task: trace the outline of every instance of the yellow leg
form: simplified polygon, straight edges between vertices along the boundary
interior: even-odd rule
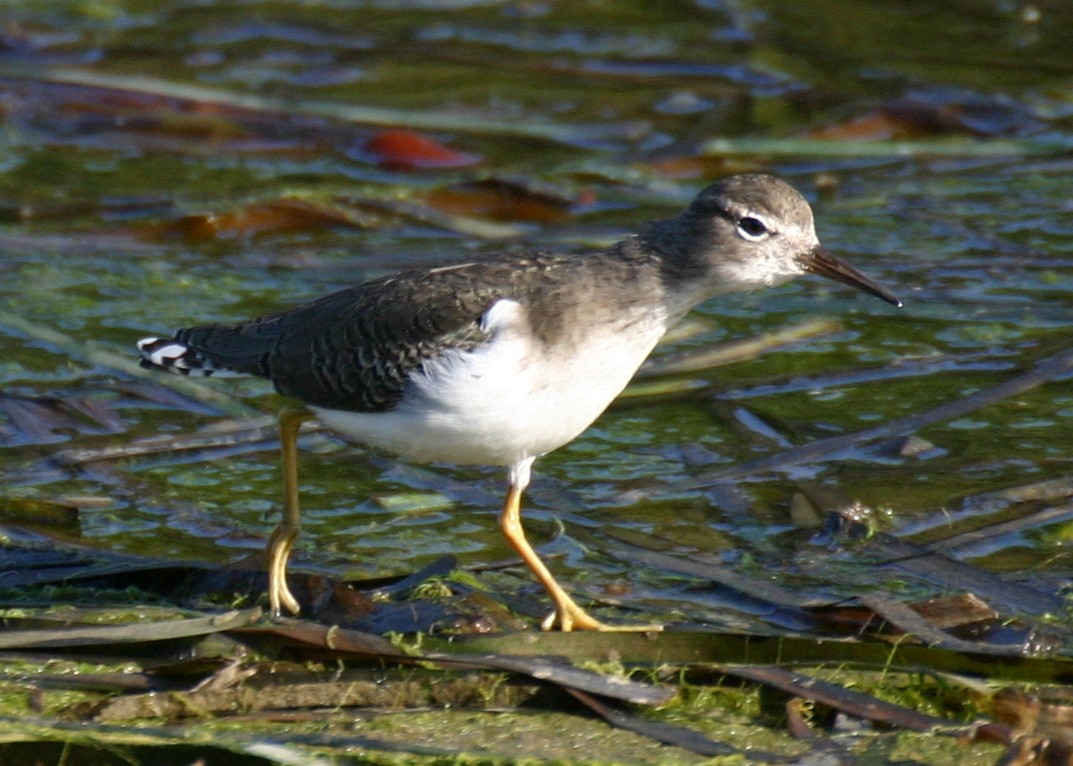
[[[284,506],[281,520],[271,535],[266,550],[268,565],[268,593],[270,609],[273,616],[279,616],[283,607],[293,614],[298,614],[300,610],[298,602],[288,588],[286,581],[286,569],[289,557],[300,528],[300,515],[298,489],[297,437],[301,424],[314,417],[309,411],[285,407],[279,414],[279,423],[284,491]]]
[[[520,512],[521,489],[512,484],[499,519],[501,529],[507,540],[528,566],[548,592],[555,605],[555,610],[542,622],[542,628],[549,631],[557,622],[563,632],[575,630],[618,631],[662,631],[662,625],[621,626],[605,624],[592,617],[575,602],[558,583],[526,539],[521,523]]]

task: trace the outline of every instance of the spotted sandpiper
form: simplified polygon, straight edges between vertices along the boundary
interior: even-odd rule
[[[286,584],[286,567],[299,527],[296,436],[303,420],[314,417],[341,434],[409,460],[506,466],[510,485],[499,520],[504,536],[548,592],[555,606],[543,628],[612,630],[652,628],[602,624],[568,596],[530,545],[521,526],[520,503],[535,459],[571,441],[587,428],[619,394],[668,328],[697,304],[716,295],[776,285],[801,274],[818,274],[850,285],[900,306],[893,294],[819,245],[809,204],[793,187],[768,174],[741,174],[708,186],[678,217],[654,222],[603,251],[507,253],[442,267],[415,269],[376,279],[278,314],[234,324],[211,324],[180,330],[171,338],[147,338],[138,343],[144,366],[207,376],[221,370],[269,378],[281,394],[306,406],[285,408],[280,418],[285,499],[283,515],[267,546],[270,608],[298,613],[300,607]]]

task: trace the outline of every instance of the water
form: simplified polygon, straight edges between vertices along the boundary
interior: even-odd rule
[[[0,457],[6,495],[55,499],[94,495],[109,503],[82,511],[82,534],[96,547],[226,562],[262,544],[280,491],[271,441],[218,452],[170,453],[64,470],[47,462],[55,450],[123,445],[158,434],[188,435],[222,418],[204,405],[149,400],[146,385],[80,353],[81,342],[129,355],[137,338],[195,322],[247,318],[398,267],[517,247],[581,247],[604,244],[650,218],[672,214],[709,180],[734,170],[765,167],[796,183],[814,201],[821,239],[903,298],[901,311],[815,278],[760,294],[722,298],[698,310],[712,331],[676,348],[760,334],[819,316],[840,317],[844,331],[703,374],[691,393],[617,404],[579,441],[539,461],[526,513],[534,539],[545,542],[563,524],[566,533],[549,546],[564,580],[589,584],[634,579],[663,594],[679,587],[617,559],[602,543],[603,533],[627,535],[676,554],[728,562],[761,561],[777,574],[805,543],[790,521],[790,497],[803,478],[886,513],[895,528],[960,509],[969,496],[1063,475],[1073,462],[1073,394],[1059,381],[920,433],[936,447],[916,458],[871,448],[799,473],[756,476],[729,491],[674,489],[692,478],[778,448],[727,416],[736,405],[792,445],[868,428],[992,386],[1068,344],[1073,266],[1068,158],[1046,150],[1069,145],[1069,9],[1045,8],[1042,21],[1009,5],[847,3],[465,3],[213,4],[192,2],[8,4],[0,56],[0,306],[7,315],[62,333],[71,345],[40,342],[0,321],[0,386],[8,403],[30,400],[53,408],[26,422],[0,414]],[[408,470],[386,458],[322,440],[301,466],[306,520],[299,557],[303,565],[363,575],[404,573],[448,551],[470,564],[509,556],[495,526],[503,472],[482,468]],[[332,110],[381,108],[460,155],[459,166],[403,168],[379,160],[368,143],[383,127],[334,119]],[[987,567],[1055,577],[1070,570],[1063,523],[1006,535],[986,551]],[[847,151],[706,157],[698,149],[708,139],[823,137]],[[854,155],[853,138],[970,142],[964,153]],[[213,382],[252,410],[272,412],[279,403],[260,382]],[[411,508],[385,510],[384,499],[416,491]],[[1008,152],[989,157],[979,147],[1013,139]],[[191,108],[168,89],[177,84],[198,102]]]

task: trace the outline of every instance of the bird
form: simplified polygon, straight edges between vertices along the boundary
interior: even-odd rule
[[[409,461],[500,466],[507,471],[507,492],[498,522],[506,539],[546,590],[555,608],[540,625],[546,630],[649,630],[661,627],[608,624],[592,616],[567,593],[528,542],[521,521],[521,501],[536,459],[572,441],[588,428],[621,392],[667,330],[696,305],[720,295],[776,286],[802,274],[822,275],[901,307],[894,294],[819,244],[809,201],[787,182],[764,172],[725,177],[702,190],[679,215],[647,224],[606,249],[583,252],[532,251],[506,252],[436,267],[415,268],[368,281],[278,313],[246,321],[192,326],[167,337],[147,337],[138,342],[142,366],[188,375],[245,374],[267,379],[288,402],[279,417],[284,493],[282,517],[267,543],[268,599],[272,615],[301,610],[286,581],[287,564],[300,526],[296,441],[301,424],[312,417],[344,437]]]

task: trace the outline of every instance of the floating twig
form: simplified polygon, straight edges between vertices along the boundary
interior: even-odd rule
[[[146,76],[128,76],[66,68],[39,67],[34,70],[5,67],[8,79],[59,85],[71,85],[136,93],[203,104],[210,103],[233,109],[316,117],[375,126],[405,126],[419,129],[527,137],[571,145],[622,139],[637,132],[638,123],[572,125],[547,122],[539,119],[509,120],[476,116],[470,111],[439,111],[398,109],[349,103],[275,97],[174,82]]]
[[[1060,140],[1037,140],[954,138],[922,141],[890,140],[839,140],[791,137],[787,138],[722,138],[708,140],[701,145],[700,154],[709,156],[746,155],[824,157],[864,157],[896,159],[927,156],[958,157],[1018,157],[1036,155],[1058,154],[1069,150],[1069,142]]]
[[[238,421],[235,428],[193,435],[170,435],[153,437],[127,444],[88,448],[61,450],[51,454],[52,459],[65,465],[79,465],[98,461],[123,459],[163,453],[222,447],[228,447],[276,439],[278,425],[274,417],[266,416]]]

